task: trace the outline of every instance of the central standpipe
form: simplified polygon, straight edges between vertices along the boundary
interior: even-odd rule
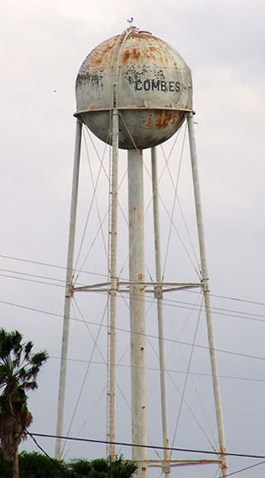
[[[131,393],[132,415],[132,442],[134,446],[132,452],[133,458],[140,466],[140,476],[143,478],[147,476],[146,464],[147,456],[147,422],[146,397],[146,361],[145,356],[146,352],[145,319],[145,301],[144,278],[144,234],[143,179],[143,159],[141,150],[128,150],[128,174],[129,244],[129,269],[130,291],[130,317],[131,339]]]
[[[110,233],[110,319],[108,335],[109,336],[108,379],[108,429],[107,433],[108,439],[108,456],[114,459],[116,455],[116,449],[115,445],[116,437],[116,333],[117,299],[117,250],[118,220],[118,160],[119,138],[119,117],[118,110],[114,108],[112,115],[112,157],[111,180],[111,210]]]

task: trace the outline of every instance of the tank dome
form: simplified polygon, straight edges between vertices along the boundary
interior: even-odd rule
[[[85,59],[79,71],[76,82],[76,98],[77,110],[75,115],[81,119],[96,136],[105,142],[111,144],[111,113],[114,107],[119,110],[119,147],[125,149],[131,149],[136,147],[140,149],[150,148],[165,141],[175,133],[184,121],[186,111],[192,111],[192,86],[191,71],[177,51],[164,41],[150,33],[141,31],[134,27],[130,27],[122,33],[105,41],[95,48]]]

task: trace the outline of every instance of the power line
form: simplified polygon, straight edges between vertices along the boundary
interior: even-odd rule
[[[31,281],[38,284],[65,288],[65,284],[64,280],[51,277],[34,274],[19,272],[21,271],[15,271],[12,273],[19,275],[19,277],[2,275],[9,278],[27,281]],[[265,323],[264,315],[251,312],[247,312],[212,306],[211,311],[216,315],[229,316],[227,317],[238,318],[244,320],[256,321]],[[164,305],[174,307],[181,309],[190,310],[196,310],[196,305],[189,302],[166,299],[164,299]],[[210,294],[214,297],[221,298],[226,300],[230,299],[234,301],[248,303],[256,305],[265,305],[263,302],[248,301],[234,297],[223,296],[215,294]],[[58,266],[42,262],[26,260],[27,259],[13,258],[6,256],[0,255],[2,257],[25,262],[50,266],[62,269],[66,269],[61,266]],[[33,279],[46,279],[58,283],[52,283]],[[8,269],[0,269],[1,270],[7,272],[12,272]],[[247,356],[246,354],[240,354],[238,355]],[[187,291],[190,292],[199,293],[195,291]],[[85,271],[84,272],[92,274],[92,273]],[[148,298],[145,299],[148,303]],[[26,278],[21,276],[27,276]],[[258,357],[251,357],[254,358]]]
[[[0,300],[0,303],[10,306],[35,312],[42,313],[40,314],[56,317],[62,319],[63,315],[57,313],[46,311],[36,308],[13,303],[6,301]],[[217,352],[250,359],[265,361],[265,357],[242,353],[229,350],[221,349],[216,347],[215,350]],[[165,342],[175,343],[186,346],[192,347],[193,345],[192,343],[171,338],[163,337]],[[82,319],[83,320],[75,318],[71,317],[70,316],[70,320],[83,323],[85,322],[91,325],[104,328],[107,328],[107,325],[103,324],[99,324],[95,322]],[[206,350],[210,351],[210,347],[206,345],[196,344],[193,346],[198,349]],[[116,331],[127,333],[130,333],[129,330],[118,327],[117,326]],[[147,334],[145,335],[156,340],[159,338],[155,335]]]
[[[52,286],[56,287],[65,288],[65,284],[64,283],[60,284],[53,283],[51,282],[47,282],[39,280],[35,280],[25,277],[20,277],[3,274],[0,274],[1,277],[5,277],[11,279],[18,280],[26,282],[32,282],[30,283],[45,285]],[[51,278],[50,280],[57,281],[55,280],[59,281],[59,280]],[[14,274],[18,274],[17,272]],[[37,275],[36,277],[38,277]]]
[[[64,287],[65,281],[61,279],[24,272],[18,271],[14,271],[7,269],[0,269],[4,272],[11,273],[18,275],[20,277],[6,275],[2,274],[3,277],[7,277],[13,279],[27,280],[30,281],[28,277],[32,277],[32,282],[47,285],[59,286],[59,284],[47,283],[34,279],[45,279],[61,283],[60,287]],[[226,308],[212,306],[211,311],[217,315],[225,315],[231,317],[249,320],[256,320],[264,322],[264,315],[251,312],[247,312],[230,309],[224,309]],[[66,270],[66,268],[61,266],[48,263],[24,259],[8,256],[0,255],[0,257],[45,266]],[[240,298],[224,296],[216,294],[211,294],[212,297],[235,301],[242,303],[248,303],[254,305],[265,306],[265,303],[241,299]],[[195,306],[189,302],[179,301],[167,299],[164,299],[164,304],[175,306],[180,308],[191,309],[189,308]],[[107,278],[106,274],[93,273],[92,271],[76,270],[77,273],[81,272],[92,275]],[[188,293],[197,293],[199,292],[189,290]],[[27,279],[23,278],[23,275],[27,276]]]
[[[215,451],[203,450],[187,449],[172,447],[174,448],[165,448],[160,446],[148,445],[134,445],[130,443],[120,442],[109,442],[105,440],[99,440],[89,439],[74,437],[68,437],[37,433],[32,433],[27,430],[25,431],[31,438],[34,443],[41,451],[53,464],[58,470],[61,473],[65,476],[64,470],[59,467],[57,461],[48,454],[45,450],[39,443],[35,437],[48,438],[54,438],[52,439],[60,438],[65,440],[78,441],[82,441],[103,444],[114,444],[118,446],[123,446],[130,447],[134,446],[144,448],[160,450],[168,450],[173,451],[203,454],[212,455],[225,455],[228,457],[233,457],[253,459],[257,459],[257,455],[247,454],[231,453],[219,454]],[[227,476],[228,477],[236,475],[265,464],[265,460],[254,464],[229,473]]]
[[[31,432],[27,431],[29,430],[25,430],[26,432],[30,437],[35,444],[41,451],[51,462],[54,466],[62,475],[66,477],[68,476],[62,467],[60,467],[57,461],[50,456],[38,442]]]
[[[67,270],[67,267],[50,263],[42,262],[40,261],[27,259],[0,254],[0,258],[17,261],[18,262],[27,263],[35,265],[41,265],[39,266],[49,267],[65,271]],[[98,276],[106,278],[108,276],[105,274],[97,273],[90,271],[76,269],[75,272],[82,272],[82,273],[94,276]]]
[[[50,267],[66,271],[67,267],[56,264],[43,262],[41,261],[33,260],[0,254],[0,258],[17,261],[19,262],[26,263],[48,267]],[[213,297],[244,303],[255,305],[265,306],[265,302],[259,301],[255,301],[250,299],[246,299],[238,297],[224,295],[220,294],[210,293],[210,296]],[[76,272],[80,272],[94,276],[100,276],[106,278],[108,277],[107,274],[96,273],[91,271],[83,270],[76,270]],[[188,290],[187,293],[198,293],[192,290]]]
[[[227,375],[219,374],[220,379],[234,380],[243,381],[247,381],[257,383],[265,383],[265,379],[253,378],[254,377],[231,376]],[[94,365],[98,365],[106,367],[106,361],[91,361],[83,359],[77,358],[67,358],[67,361],[74,363],[74,362],[87,364],[90,363]],[[211,373],[189,371],[189,375],[194,376],[208,377],[212,377]],[[183,374],[183,375],[187,374],[187,370],[178,370],[170,368],[166,368],[168,373],[179,374]],[[131,364],[123,364],[119,362],[114,365],[118,368],[132,368]],[[160,372],[159,368],[155,367],[149,367],[151,366],[147,367],[146,366],[146,370]],[[49,358],[58,361],[62,359],[58,356],[54,356],[50,355]]]
[[[265,461],[261,461],[261,462],[245,467],[238,470],[230,473],[227,475],[226,476],[228,477],[236,475],[236,474],[243,473],[243,472],[265,464]],[[219,478],[222,478],[220,475]]]
[[[65,281],[61,279],[58,279],[46,276],[43,276],[15,271],[12,273],[21,275],[18,277],[4,274],[0,274],[0,276],[18,280],[22,280],[27,282],[64,288],[65,286]],[[211,310],[213,314],[218,315],[224,316],[232,318],[238,318],[244,320],[256,321],[260,322],[265,323],[265,319],[264,314],[259,314],[252,312],[247,312],[219,307],[213,306],[212,305]],[[171,299],[164,299],[164,305],[181,309],[190,310],[199,310],[197,306],[189,302],[182,301]],[[37,280],[39,278],[44,278],[55,282],[59,282],[59,284]],[[144,301],[148,302],[148,297],[146,297]],[[28,276],[23,278],[22,275]],[[261,305],[261,302],[256,304]],[[0,270],[4,271],[4,269],[0,269]],[[203,305],[203,311],[205,308]],[[36,279],[33,279],[34,276]]]
[[[57,468],[59,472],[66,476],[64,470],[59,467],[57,461],[48,454],[45,450],[39,443],[35,437],[56,438],[60,438],[65,440],[78,441],[87,441],[95,443],[105,444],[112,444],[104,440],[82,439],[75,437],[67,437],[45,434],[36,433],[32,433],[27,430],[25,431],[30,437],[34,443],[41,451],[53,464]],[[159,450],[157,449],[185,452],[193,453],[219,455],[219,456],[224,455],[231,457],[235,457],[256,459],[256,455],[245,454],[231,453],[219,454],[215,451],[203,450],[205,451],[191,449],[173,448],[166,448],[158,446],[158,447],[151,445],[134,445],[130,443],[118,442],[112,442],[113,444],[121,446],[121,445],[130,447],[134,446],[139,447]],[[254,464],[229,473],[227,477],[242,473],[247,470],[252,469],[265,464],[265,460]],[[221,478],[221,476],[218,477]]]
[[[0,271],[7,273],[11,273],[20,276],[24,275],[22,276],[30,277],[34,278],[34,281],[36,278],[43,279],[51,280],[65,284],[65,280],[47,276],[41,275],[25,272],[7,269],[0,268]],[[11,277],[13,277],[12,275]]]
[[[197,454],[208,455],[213,455],[242,458],[253,459],[260,459],[265,460],[265,455],[258,454],[242,453],[230,452],[220,453],[216,451],[211,450],[197,449],[192,448],[170,447],[166,447],[159,445],[148,445],[138,444],[130,442],[118,441],[108,441],[108,440],[79,437],[49,434],[35,432],[31,432],[31,435],[35,437],[45,438],[60,439],[70,441],[99,444],[105,445],[108,444],[112,445],[128,447],[145,448],[151,450],[162,450],[173,451],[181,453]]]

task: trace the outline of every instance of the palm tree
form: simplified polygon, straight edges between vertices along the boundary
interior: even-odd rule
[[[48,355],[46,351],[42,351],[37,353],[32,353],[33,345],[31,341],[24,343],[22,341],[22,336],[18,331],[8,332],[2,328],[0,331],[0,440],[4,458],[12,463],[13,478],[19,478],[18,449],[19,445],[22,440],[26,439],[27,433],[26,429],[32,423],[32,416],[28,408],[27,403],[28,397],[26,391],[33,390],[38,387],[36,379],[42,365],[46,362]]]

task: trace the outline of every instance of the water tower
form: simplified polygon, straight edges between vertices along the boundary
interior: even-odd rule
[[[198,283],[181,283],[169,284],[174,289],[200,287],[204,297],[219,444],[216,458],[211,461],[219,464],[223,478],[228,474],[220,392],[209,292],[195,142],[194,135],[192,101],[192,82],[190,70],[182,58],[169,44],[147,32],[131,26],[123,32],[105,41],[95,48],[84,61],[77,76],[76,87],[77,120],[67,270],[58,413],[57,436],[63,436],[63,423],[71,300],[76,290],[72,283],[81,141],[82,126],[86,125],[97,138],[110,145],[112,150],[111,165],[111,199],[110,228],[111,242],[109,263],[110,267],[110,279],[107,285],[107,292],[110,296],[109,363],[108,452],[113,458],[116,454],[116,342],[118,338],[116,326],[117,292],[124,287],[129,288],[130,307],[131,400],[132,458],[138,463],[141,477],[145,477],[151,462],[148,458],[147,438],[146,355],[145,318],[145,292],[148,284],[145,278],[144,245],[144,207],[143,150],[151,148],[153,204],[155,247],[156,280],[153,284],[153,292],[157,305],[159,344],[161,411],[164,455],[160,465],[163,472],[168,475],[172,466],[178,465],[170,456],[170,444],[168,428],[167,389],[164,353],[163,306],[163,290],[169,286],[162,278],[158,196],[157,161],[156,146],[168,140],[187,121],[188,129],[195,207],[200,255],[201,278]],[[118,203],[118,162],[119,149],[127,150],[128,170],[129,277],[126,284],[119,280],[117,269],[118,232],[117,225]],[[57,457],[61,452],[61,442],[58,438],[56,449]]]

